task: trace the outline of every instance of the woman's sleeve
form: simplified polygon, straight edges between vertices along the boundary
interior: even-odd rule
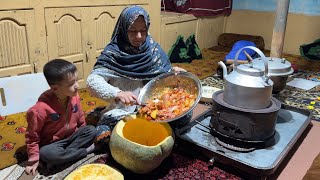
[[[107,82],[108,80],[108,79],[97,74],[92,73],[88,76],[87,81],[87,86],[92,96],[96,97],[103,100],[107,101],[116,97],[117,93],[121,91],[118,87],[115,87],[111,85]]]

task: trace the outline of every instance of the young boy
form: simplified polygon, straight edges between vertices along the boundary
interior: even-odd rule
[[[26,140],[28,155],[28,164],[25,170],[27,174],[35,175],[40,160],[46,164],[48,168],[59,165],[78,160],[85,157],[94,150],[93,139],[95,138],[96,130],[94,126],[86,126],[84,114],[80,105],[80,99],[78,93],[77,70],[74,64],[62,59],[57,59],[50,61],[44,66],[43,73],[50,87],[50,89],[43,93],[39,98],[37,103],[27,111],[27,119],[28,125],[26,135]]]

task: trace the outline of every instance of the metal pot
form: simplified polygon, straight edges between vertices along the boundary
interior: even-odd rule
[[[273,93],[278,93],[283,90],[286,86],[286,83],[289,75],[293,73],[293,69],[290,62],[283,58],[266,57],[266,58],[268,61],[268,74],[274,83],[273,88]],[[253,61],[258,67],[263,68],[264,68],[264,63],[261,58],[257,58],[253,59]]]
[[[157,95],[157,94],[162,93],[165,88],[177,88],[179,87],[186,90],[191,94],[195,96],[196,98],[192,106],[186,111],[182,114],[174,118],[158,121],[156,122],[163,122],[182,121],[181,123],[177,122],[172,124],[174,124],[179,126],[184,123],[182,122],[187,122],[191,120],[193,110],[199,101],[201,97],[202,91],[201,93],[202,86],[200,81],[197,77],[192,74],[188,72],[168,72],[170,73],[165,73],[158,76],[149,81],[142,89],[139,94],[138,99],[142,104],[146,103],[147,100],[151,99]]]
[[[231,105],[238,107],[249,109],[260,109],[268,107],[270,105],[270,101],[272,94],[273,83],[268,74],[268,66],[267,61],[264,55],[258,48],[251,46],[247,46],[237,51],[234,62],[234,68],[232,72],[227,75],[227,69],[225,64],[221,60],[218,64],[223,68],[223,75],[225,83],[224,88],[224,92],[223,97],[224,101]],[[258,67],[254,63],[238,65],[238,57],[241,51],[245,49],[251,49],[255,51],[259,54],[262,59],[264,64],[264,68]]]

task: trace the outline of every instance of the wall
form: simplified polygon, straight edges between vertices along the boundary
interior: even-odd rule
[[[161,9],[161,1],[159,0],[148,0],[150,3],[148,7],[150,8],[146,10],[148,11],[150,18],[150,29],[149,31],[154,40],[158,42],[160,41],[160,28],[161,22],[160,24],[161,19],[160,15]]]
[[[233,10],[230,16],[226,18],[225,28],[225,32],[244,34],[257,35],[264,37],[267,50],[271,48],[272,35],[275,17],[276,5],[277,7],[276,0],[271,1],[267,0],[256,1],[252,0],[233,0]],[[299,54],[299,46],[303,44],[310,43],[319,38],[320,38],[320,1],[318,0],[307,1],[299,0],[290,0],[289,13],[287,19],[286,31],[283,51],[286,53]]]
[[[224,16],[220,16],[204,18],[197,18],[190,14],[185,14],[169,12],[161,12],[161,30],[160,39],[161,39],[160,43],[165,52],[168,53],[174,43],[175,43],[178,36],[181,35],[183,36],[185,41],[191,34],[195,33],[197,43],[200,49],[207,48],[217,45],[217,39],[219,35],[223,32],[224,22]]]

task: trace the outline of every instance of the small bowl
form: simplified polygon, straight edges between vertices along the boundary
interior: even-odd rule
[[[207,86],[202,86],[202,95],[200,101],[203,102],[212,103],[213,101],[212,95],[217,91],[222,90],[220,89],[215,87]]]

